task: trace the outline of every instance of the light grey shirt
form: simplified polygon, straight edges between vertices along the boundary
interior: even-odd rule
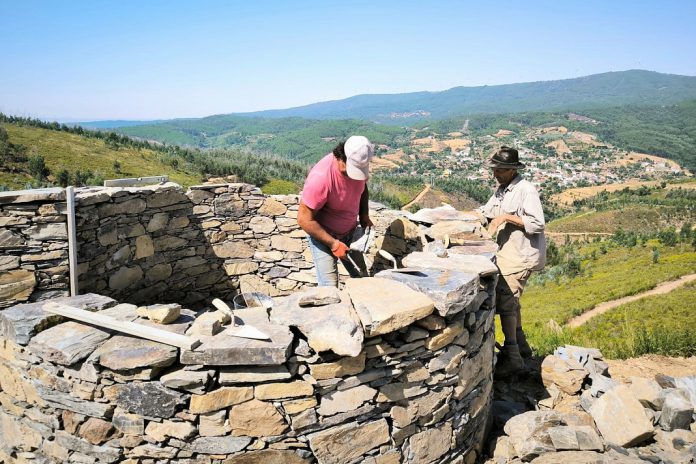
[[[546,246],[544,233],[545,221],[540,199],[537,191],[533,184],[517,175],[505,188],[499,187],[486,204],[478,210],[489,220],[503,214],[512,214],[521,218],[524,224],[524,228],[508,223],[498,232],[497,241],[499,248],[496,258],[497,264],[502,274],[507,275],[527,270],[540,270],[544,268],[546,257]]]

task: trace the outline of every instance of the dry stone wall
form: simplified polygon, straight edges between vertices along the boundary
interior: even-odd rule
[[[0,309],[22,302],[68,295],[69,289],[68,266],[68,248],[65,195],[63,189],[42,189],[35,190],[8,192],[0,192]]]

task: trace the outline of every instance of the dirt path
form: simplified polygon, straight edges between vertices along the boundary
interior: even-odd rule
[[[680,377],[696,375],[696,357],[691,357],[687,358],[677,357],[677,358],[651,354],[636,358],[621,360],[606,360],[609,366],[609,372],[612,378],[621,382],[628,382],[631,377],[643,377],[652,378],[657,374],[661,374],[673,377]]]
[[[414,204],[420,201],[423,197],[425,195],[429,192],[431,188],[430,185],[426,185],[422,191],[411,201],[405,205],[400,209],[405,210]]]
[[[592,309],[572,319],[566,324],[568,327],[575,328],[585,323],[590,319],[609,310],[626,303],[632,302],[648,296],[658,295],[667,293],[689,282],[696,280],[696,274],[690,274],[673,281],[663,282],[659,284],[654,288],[650,290],[641,293],[602,303],[596,306]]]

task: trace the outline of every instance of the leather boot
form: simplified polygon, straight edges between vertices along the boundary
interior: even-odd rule
[[[522,328],[517,328],[516,333],[517,342],[519,349],[520,355],[524,358],[530,358],[533,356],[533,352],[526,339],[526,336]]]
[[[502,379],[513,375],[523,371],[525,367],[524,361],[520,354],[519,347],[518,345],[509,345],[505,344],[501,350],[495,367],[494,376],[495,379]]]

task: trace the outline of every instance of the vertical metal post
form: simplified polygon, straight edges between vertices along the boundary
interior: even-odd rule
[[[68,231],[69,259],[70,293],[71,296],[75,296],[79,294],[77,264],[77,235],[76,226],[75,203],[75,194],[73,185],[66,188]]]

